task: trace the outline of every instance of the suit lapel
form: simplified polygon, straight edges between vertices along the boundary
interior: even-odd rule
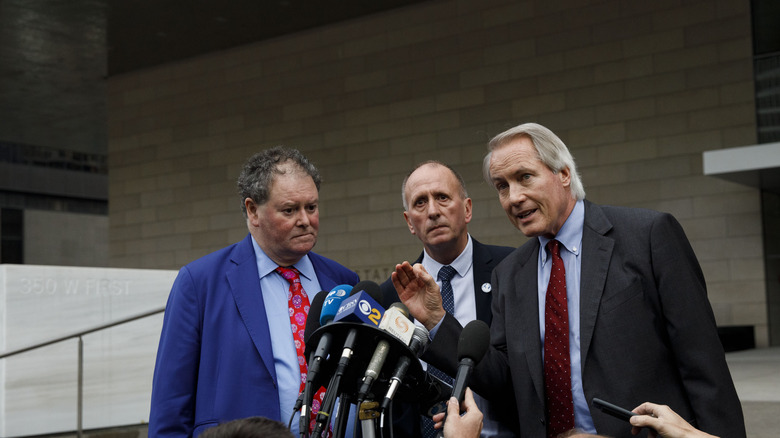
[[[601,299],[606,283],[608,270],[615,242],[604,235],[613,227],[599,207],[586,201],[585,206],[585,222],[583,232],[580,296],[580,332],[581,366],[584,368],[593,334]]]
[[[273,378],[275,386],[277,381],[270,332],[267,319],[254,252],[249,236],[238,244],[231,256],[231,261],[235,264],[226,271],[226,278],[241,318],[267,370]]]
[[[473,246],[472,266],[477,319],[481,320],[490,325],[492,321],[491,301],[492,295],[492,291],[488,290],[487,292],[483,290],[483,285],[490,285],[492,271],[493,269],[493,257],[486,247],[472,238]]]
[[[518,268],[514,273],[512,281],[516,298],[518,302],[516,307],[519,313],[514,325],[507,321],[507,344],[513,344],[511,337],[517,335],[521,338],[519,344],[527,359],[527,364],[529,372],[541,404],[544,405],[544,386],[542,348],[540,337],[538,308],[539,304],[537,289],[537,262],[539,255],[539,246],[538,239],[533,239],[534,243],[527,246],[527,250],[518,255]],[[526,346],[525,350],[521,346]]]
[[[313,267],[319,283],[321,290],[326,291],[332,290],[337,284],[335,280],[327,274],[333,271],[325,264],[324,258],[312,252],[311,251],[308,255]]]

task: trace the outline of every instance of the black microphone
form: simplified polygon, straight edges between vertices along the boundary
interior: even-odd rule
[[[408,369],[414,358],[407,355],[402,355],[398,360],[397,364],[391,375],[389,386],[380,408],[381,413],[387,410],[404,378]],[[419,357],[426,347],[428,343],[428,338],[429,334],[428,330],[423,327],[417,326],[414,330],[409,348],[415,357]]]
[[[489,326],[483,321],[479,320],[473,320],[466,325],[460,335],[458,346],[458,352],[459,364],[452,391],[452,396],[456,398],[460,404],[463,402],[468,381],[473,368],[480,362],[488,350],[490,342]]]
[[[327,358],[332,342],[332,333],[324,333],[321,337],[315,350],[311,351],[308,362],[308,370],[304,389],[300,394],[295,406],[294,411],[300,410],[299,427],[299,432],[303,437],[308,432],[310,411],[315,387],[315,381],[319,374],[322,362]],[[311,303],[304,332],[304,341],[308,342],[313,332],[317,330],[321,325],[326,325],[332,321],[341,303],[351,292],[353,286],[345,285],[338,285],[325,295],[324,291],[316,295]]]
[[[378,303],[382,298],[381,290],[378,284],[372,281],[361,281],[353,287],[350,298],[344,300],[340,307],[335,319],[337,321],[358,321],[370,324],[374,322],[378,325],[384,310]],[[335,402],[341,391],[341,380],[349,364],[357,339],[358,331],[357,327],[352,327],[347,333],[343,346],[343,350],[335,371],[327,387],[324,398],[316,418],[316,423],[312,432],[312,436],[319,436],[328,424]],[[366,294],[370,298],[371,302],[363,298]]]
[[[465,391],[473,368],[480,362],[486,353],[489,347],[490,339],[489,327],[484,321],[478,320],[472,320],[465,326],[460,335],[458,346],[458,353],[459,363],[452,389],[451,396],[456,398],[461,406],[465,396]],[[443,437],[443,428],[437,433],[437,438]],[[446,422],[446,409],[444,422]]]

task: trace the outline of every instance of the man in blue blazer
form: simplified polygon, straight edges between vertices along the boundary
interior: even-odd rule
[[[496,188],[500,202],[513,225],[531,239],[507,257],[493,270],[492,283],[495,291],[490,349],[472,374],[471,387],[494,402],[514,395],[521,437],[552,437],[571,428],[616,437],[632,437],[630,424],[601,412],[592,402],[595,397],[630,409],[647,400],[667,405],[695,427],[717,436],[746,437],[742,410],[724,357],[701,269],[681,226],[671,215],[644,209],[600,206],[584,200],[585,193],[569,150],[553,132],[542,126],[528,122],[501,133],[492,139],[484,163],[485,178]],[[422,267],[402,263],[391,276],[395,286],[411,313],[431,331],[434,340],[422,358],[451,373],[458,364],[454,353],[462,326],[440,308],[436,283]]]
[[[482,244],[468,234],[468,226],[472,218],[472,201],[468,196],[462,176],[451,167],[438,161],[427,161],[417,165],[405,178],[402,185],[403,214],[410,232],[422,242],[424,249],[415,262],[420,263],[435,275],[445,264],[453,267],[456,272],[451,281],[454,295],[454,315],[463,325],[477,318],[490,325],[492,317],[491,311],[492,291],[490,279],[494,267],[515,248]],[[432,436],[433,428],[421,428],[421,412],[417,404],[396,404],[393,409],[395,435],[410,438]],[[514,433],[501,422],[501,414],[498,410],[506,411],[503,406],[489,406],[485,400],[476,396],[477,401],[484,414],[483,437],[512,437]],[[400,300],[389,278],[381,287],[385,308]]]
[[[179,437],[198,436],[203,430],[229,420],[254,416],[267,417],[287,424],[299,393],[301,371],[288,309],[288,291],[291,285],[275,268],[296,268],[309,303],[320,290],[328,291],[338,284],[355,285],[359,280],[356,274],[336,262],[311,252],[317,240],[319,222],[318,195],[321,179],[317,170],[298,150],[276,147],[256,154],[247,161],[238,179],[238,189],[249,231],[245,239],[184,266],[175,281],[168,299],[154,373],[149,430],[149,437]],[[292,421],[293,431],[297,437],[298,421]]]

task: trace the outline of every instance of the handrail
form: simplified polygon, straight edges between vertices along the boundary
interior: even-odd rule
[[[16,355],[74,338],[78,338],[78,354],[77,411],[77,438],[83,438],[83,432],[82,422],[83,416],[83,336],[92,333],[164,312],[166,307],[156,309],[109,323],[104,324],[88,329],[46,341],[37,343],[26,347],[4,352],[0,356],[0,360]]]
[[[22,353],[40,348],[70,339],[75,338],[98,331],[120,325],[140,319],[160,313],[164,312],[165,307],[157,309],[102,325],[53,339],[18,349],[5,352],[0,355],[0,359],[2,359]]]

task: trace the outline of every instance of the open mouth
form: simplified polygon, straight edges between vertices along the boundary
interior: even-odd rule
[[[518,216],[521,220],[526,218],[530,216],[532,214],[537,211],[537,209],[533,209],[525,212],[521,212]]]

